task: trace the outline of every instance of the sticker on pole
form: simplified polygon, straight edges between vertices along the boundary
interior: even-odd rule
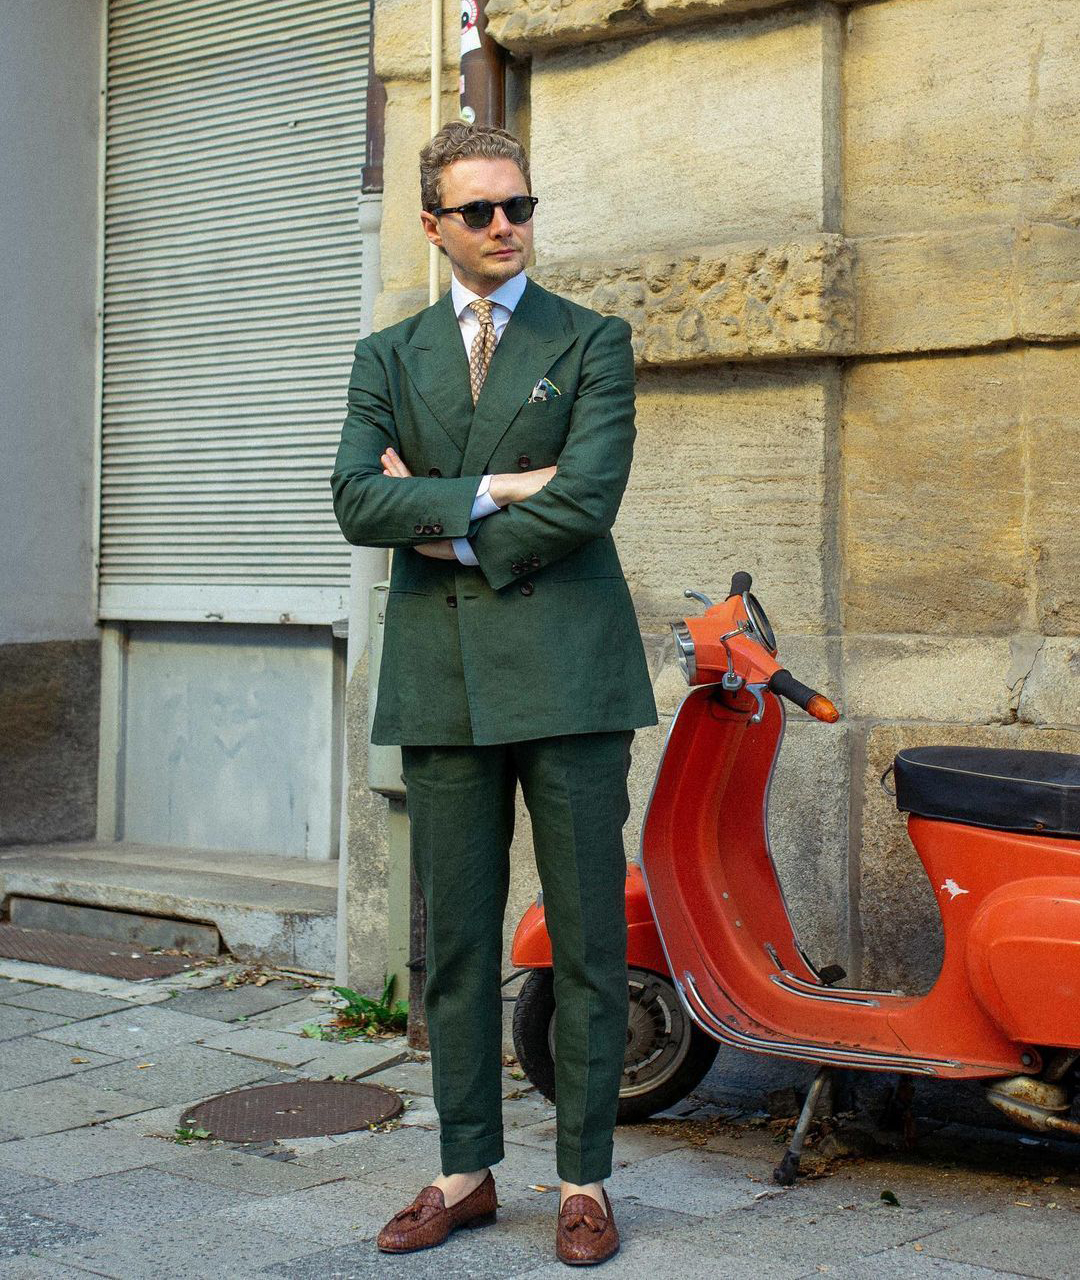
[[[478,29],[478,7],[477,0],[462,0],[461,19],[461,40],[460,53],[463,58],[467,53],[481,49],[480,35]]]

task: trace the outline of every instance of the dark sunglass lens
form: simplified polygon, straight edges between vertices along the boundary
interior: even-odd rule
[[[513,224],[523,224],[531,219],[534,206],[533,198],[529,196],[521,196],[509,199],[503,206],[508,220]]]
[[[491,202],[482,200],[471,202],[463,206],[461,211],[463,220],[469,228],[478,229],[488,226],[491,222],[494,215],[494,208]]]

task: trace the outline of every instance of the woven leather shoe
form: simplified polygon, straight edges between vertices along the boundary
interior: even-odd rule
[[[461,1201],[447,1208],[442,1191],[433,1185],[424,1187],[412,1203],[393,1217],[379,1233],[376,1243],[380,1252],[403,1253],[433,1247],[443,1243],[454,1230],[464,1227],[479,1227],[496,1221],[497,1199],[493,1177],[490,1170],[478,1187]]]
[[[604,1195],[606,1214],[591,1196],[580,1194],[568,1197],[559,1213],[556,1238],[556,1253],[559,1260],[569,1265],[594,1265],[605,1261],[618,1251],[620,1243],[618,1232],[614,1222],[610,1201],[605,1190]]]

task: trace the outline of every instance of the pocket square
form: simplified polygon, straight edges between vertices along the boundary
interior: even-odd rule
[[[535,385],[530,393],[526,403],[544,402],[562,394],[559,388],[546,377],[542,377]]]

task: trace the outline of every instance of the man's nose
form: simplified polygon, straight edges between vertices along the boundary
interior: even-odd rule
[[[494,215],[489,228],[490,234],[498,238],[502,238],[511,232],[513,225],[506,216],[505,212],[502,208],[497,206],[494,211]]]

